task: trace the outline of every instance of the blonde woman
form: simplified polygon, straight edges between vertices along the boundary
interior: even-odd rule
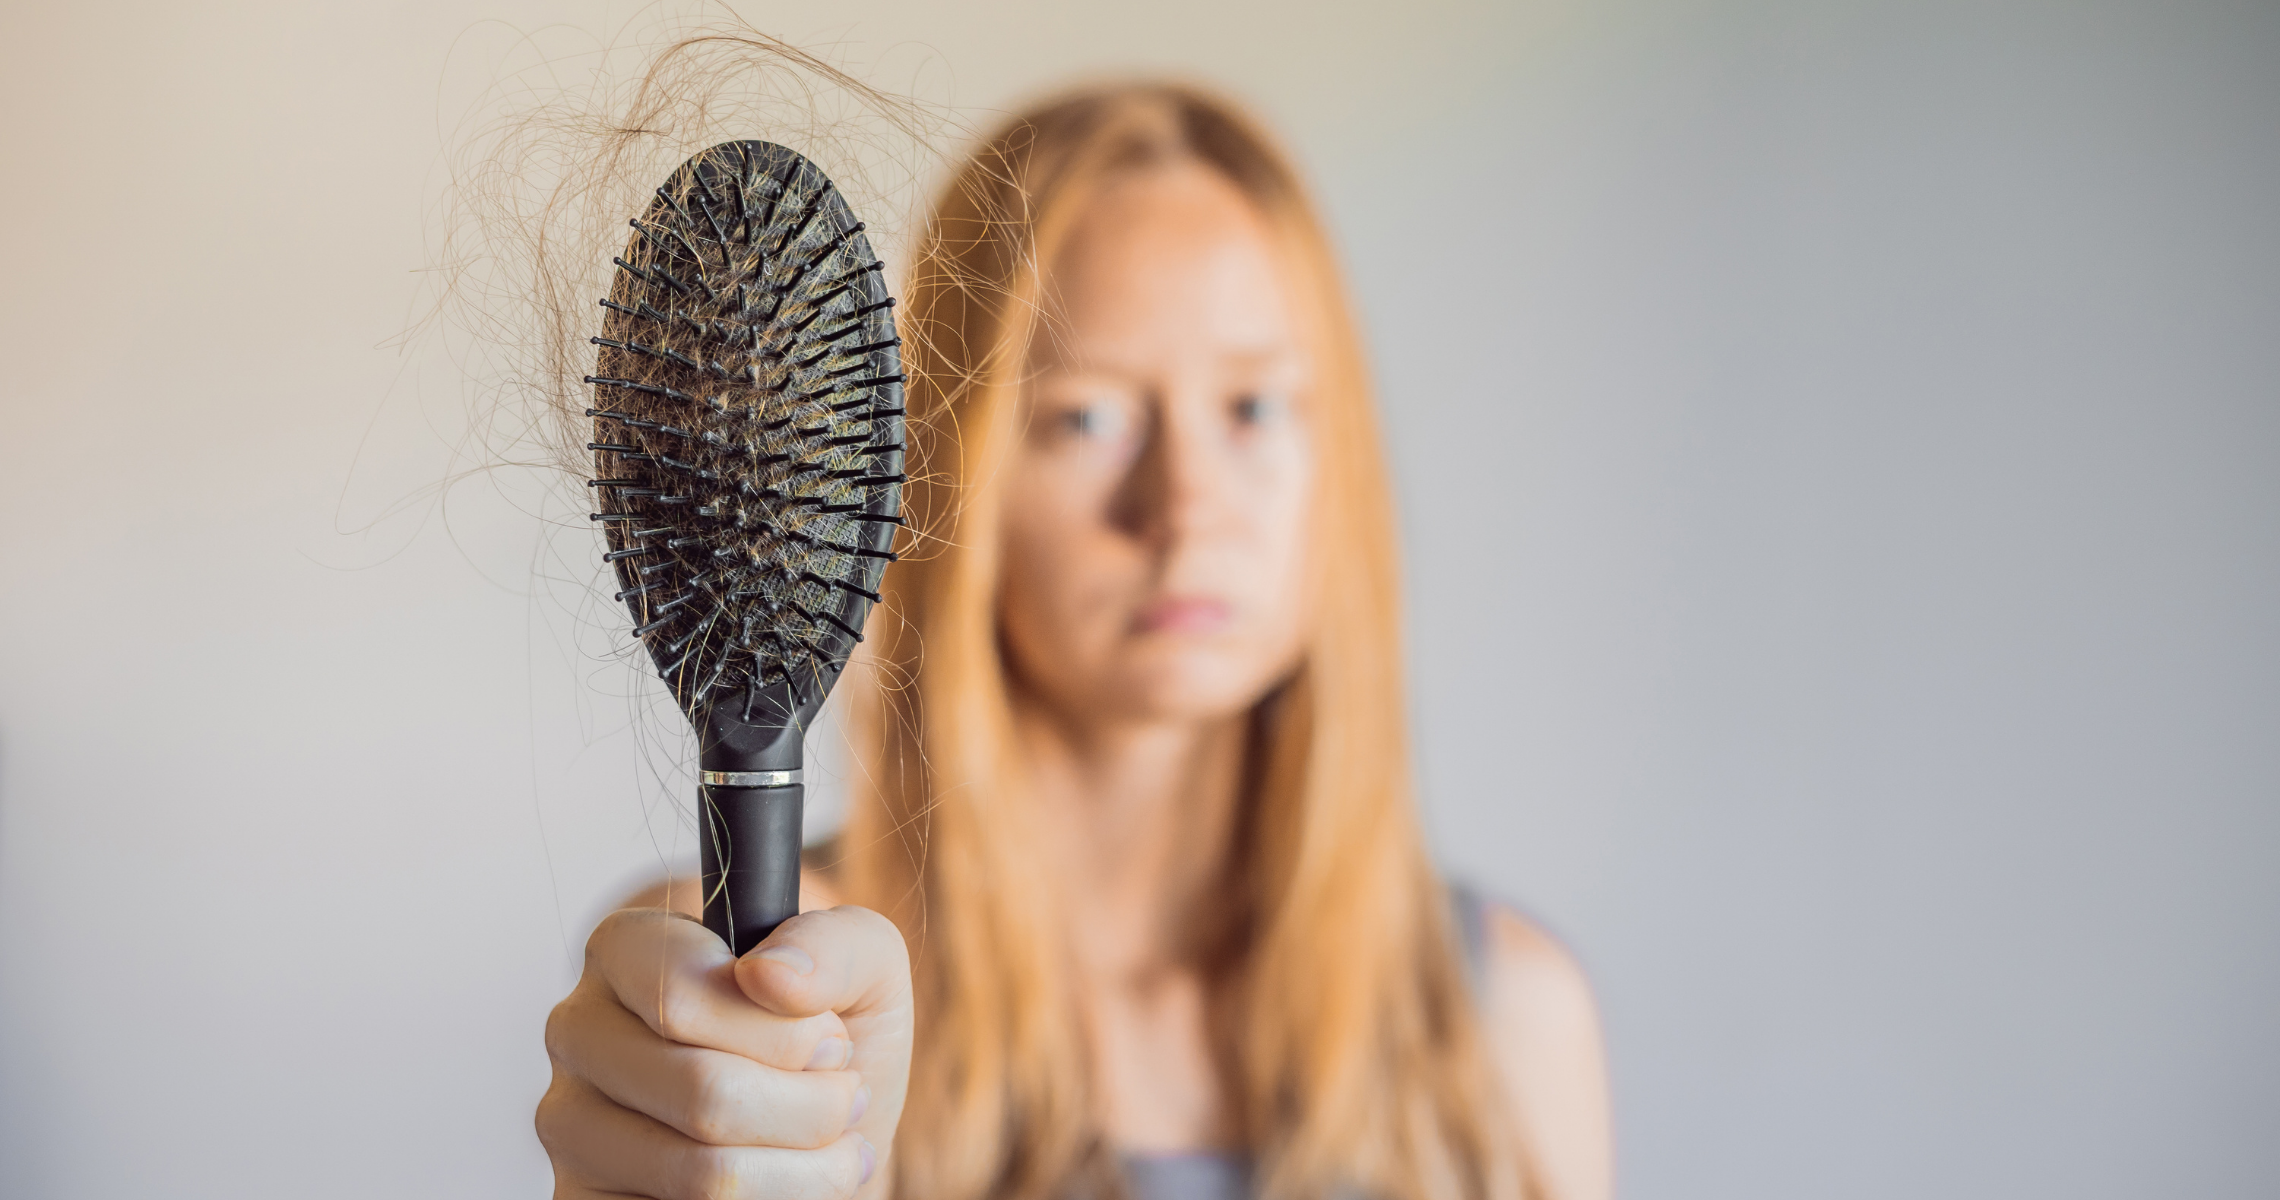
[[[1225,102],[1176,87],[1089,90],[1027,112],[972,154],[937,206],[904,294],[916,475],[906,500],[927,540],[894,571],[849,696],[865,771],[848,826],[804,882],[808,910],[740,961],[693,920],[694,887],[662,888],[605,921],[589,942],[585,977],[548,1022],[555,1080],[537,1114],[561,1197],[905,1197],[911,1200],[1201,1200],[1216,1196],[1599,1200],[1611,1191],[1606,1090],[1594,1002],[1568,954],[1518,914],[1451,891],[1429,861],[1412,803],[1401,691],[1394,522],[1363,362],[1326,239],[1294,174],[1268,140]]]

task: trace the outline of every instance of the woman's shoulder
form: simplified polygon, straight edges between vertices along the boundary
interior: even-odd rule
[[[1495,991],[1509,998],[1552,999],[1561,996],[1590,995],[1587,978],[1575,955],[1560,940],[1516,906],[1490,897],[1462,880],[1449,883],[1450,901],[1468,968],[1483,991]]]
[[[1537,1163],[1551,1196],[1581,1200],[1610,1194],[1612,1153],[1607,1073],[1598,1006],[1590,981],[1572,950],[1518,908],[1491,900],[1477,903],[1480,1006],[1489,1043],[1527,1142],[1536,1148]]]
[[[1508,903],[1486,899],[1479,904],[1479,967],[1485,991],[1509,1003],[1535,1008],[1550,1006],[1569,1007],[1576,1003],[1593,1004],[1588,978],[1574,952],[1536,921]]]

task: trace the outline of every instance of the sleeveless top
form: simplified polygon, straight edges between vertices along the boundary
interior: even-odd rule
[[[1197,1151],[1159,1154],[1127,1154],[1122,1157],[1129,1200],[1251,1200],[1251,1159],[1240,1152]],[[1454,882],[1449,886],[1450,900],[1468,972],[1476,989],[1480,984],[1487,946],[1487,901],[1475,889]]]

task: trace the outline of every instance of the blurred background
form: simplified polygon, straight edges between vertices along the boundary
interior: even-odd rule
[[[1599,986],[1612,1045],[1622,1190],[1631,1199],[2270,1196],[2280,1152],[2280,5],[2212,1],[1252,3],[836,2],[739,5],[751,22],[984,122],[1037,90],[1100,71],[1171,71],[1247,97],[1294,142],[1331,215],[1365,308],[1404,503],[1421,784],[1446,864],[1529,909],[1572,944]],[[540,474],[465,472],[470,400],[449,352],[386,344],[416,318],[447,145],[472,93],[530,31],[610,40],[687,10],[500,0],[378,0],[360,5],[11,4],[0,18],[7,454],[0,505],[0,1196],[34,1197],[538,1196],[549,1184],[529,1115],[547,1077],[539,1030],[604,907],[691,851],[631,706],[632,670],[591,650],[587,544],[544,532]]]

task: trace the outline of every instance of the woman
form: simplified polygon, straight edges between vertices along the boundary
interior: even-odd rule
[[[865,769],[848,828],[805,883],[808,910],[740,961],[693,921],[694,888],[661,889],[602,923],[589,944],[585,978],[548,1022],[555,1077],[537,1117],[563,1196],[1033,1198],[1135,1196],[1605,1197],[1610,1185],[1604,1076],[1592,999],[1568,955],[1519,915],[1452,895],[1429,864],[1408,790],[1390,502],[1360,356],[1324,237],[1292,172],[1262,136],[1222,102],[1180,88],[1087,91],[1024,115],[972,156],[938,205],[905,296],[916,475],[906,500],[927,541],[888,577],[892,595],[870,630],[871,671],[849,672]]]

